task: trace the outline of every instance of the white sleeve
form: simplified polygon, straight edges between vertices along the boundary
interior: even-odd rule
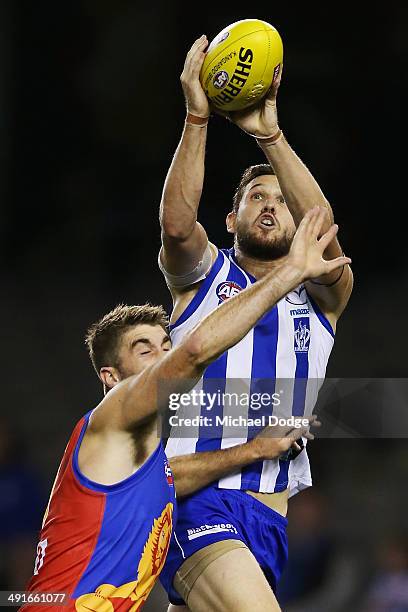
[[[206,249],[203,254],[202,258],[193,270],[183,275],[174,275],[168,272],[164,267],[161,258],[163,246],[161,248],[158,257],[158,265],[165,278],[167,285],[172,288],[181,289],[185,288],[204,279],[212,267],[212,251],[208,242]]]

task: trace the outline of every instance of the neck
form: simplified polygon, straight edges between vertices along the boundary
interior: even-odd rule
[[[286,257],[284,256],[271,260],[263,260],[252,257],[245,253],[235,244],[234,246],[235,256],[238,263],[243,269],[257,279],[260,279],[276,268],[279,267]]]

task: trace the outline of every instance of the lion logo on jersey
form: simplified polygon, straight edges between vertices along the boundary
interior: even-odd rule
[[[75,601],[75,607],[78,612],[115,612],[122,609],[131,612],[138,612],[146,601],[165,562],[170,542],[172,527],[173,503],[168,503],[158,519],[154,519],[153,526],[143,550],[138,567],[136,580],[119,586],[115,586],[111,584],[102,584],[92,593],[82,595]]]

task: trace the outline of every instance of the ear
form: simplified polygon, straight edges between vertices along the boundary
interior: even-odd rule
[[[103,384],[108,390],[112,388],[121,381],[119,373],[114,367],[101,367],[99,375],[101,380]]]
[[[236,216],[237,216],[235,212],[231,212],[227,214],[226,220],[227,232],[230,233],[234,234],[235,233],[236,223]]]

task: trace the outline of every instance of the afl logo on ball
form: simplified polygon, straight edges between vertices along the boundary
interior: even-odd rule
[[[229,76],[227,72],[225,71],[220,71],[215,75],[213,79],[213,83],[214,87],[218,89],[223,89],[221,88],[225,87],[229,80]]]
[[[238,294],[242,289],[242,287],[236,283],[232,281],[226,281],[220,284],[219,284],[216,290],[216,293],[221,302],[225,301],[230,298]]]

